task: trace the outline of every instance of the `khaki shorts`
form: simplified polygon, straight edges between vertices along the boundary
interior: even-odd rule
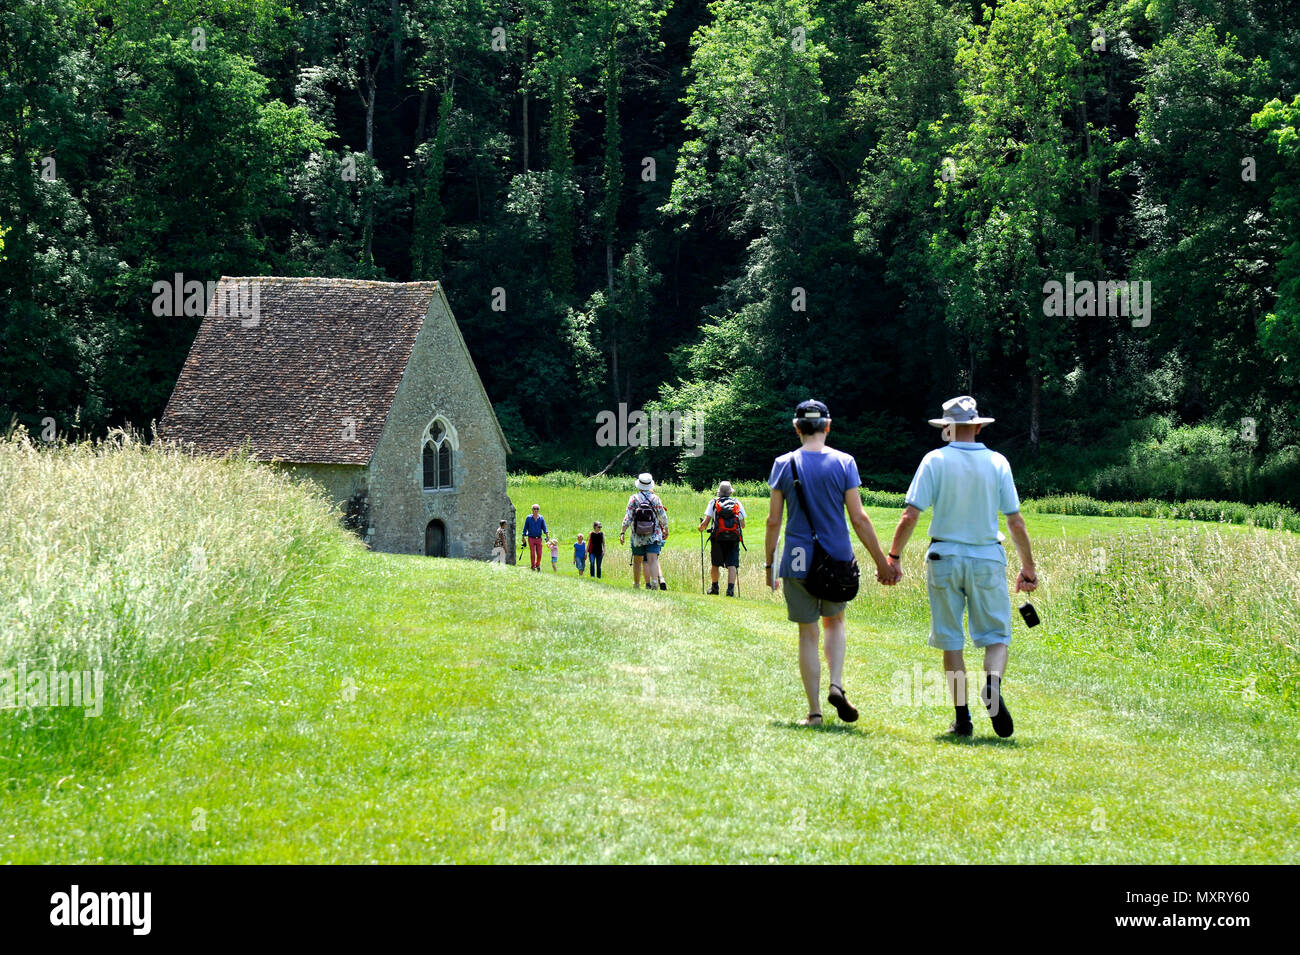
[[[782,582],[789,620],[798,623],[816,623],[820,617],[834,617],[842,615],[848,603],[826,601],[809,593],[805,587],[802,579],[787,577],[782,577]]]
[[[964,646],[963,618],[967,619],[972,643],[977,647],[1009,643],[1011,639],[1011,605],[1006,576],[1006,565],[1001,561],[945,554],[937,559],[927,559],[927,587],[932,619],[929,645],[947,651],[961,650]]]

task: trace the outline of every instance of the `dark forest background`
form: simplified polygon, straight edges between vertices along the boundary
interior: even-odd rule
[[[442,280],[513,449],[513,470],[601,470],[618,450],[596,446],[596,414],[621,402],[704,414],[704,455],[652,448],[625,455],[614,468],[705,482],[765,476],[772,456],[790,446],[790,409],[809,394],[829,402],[836,445],[857,455],[867,485],[900,488],[937,435],[925,423],[951,395],[970,392],[997,421],[986,438],[1012,458],[1024,493],[1082,491],[1105,497],[1199,497],[1300,502],[1300,19],[1291,0],[1015,0],[999,3],[928,0],[420,0],[234,0],[0,0],[0,414],[37,432],[52,417],[61,434],[95,434],[128,422],[144,429],[161,414],[200,318],[153,314],[155,281],[269,274]],[[1152,319],[1045,316],[1043,284],[1070,271],[1079,279],[1150,280]]]

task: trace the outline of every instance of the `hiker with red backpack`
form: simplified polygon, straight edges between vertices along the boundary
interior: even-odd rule
[[[730,482],[725,480],[719,483],[717,495],[709,504],[698,529],[702,532],[709,530],[711,560],[711,585],[708,593],[716,596],[719,592],[720,567],[726,567],[728,576],[726,595],[733,598],[736,594],[740,549],[742,545],[746,514],[741,502],[733,498],[733,488]]]
[[[667,512],[660,498],[654,492],[653,477],[648,473],[643,473],[638,476],[636,483],[637,492],[629,498],[619,537],[620,543],[624,542],[627,530],[631,529],[634,587],[640,587],[642,567],[644,562],[646,589],[667,589],[660,577],[658,556],[668,536]]]

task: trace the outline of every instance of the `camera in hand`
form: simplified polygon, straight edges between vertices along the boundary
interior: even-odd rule
[[[1027,601],[1018,608],[1020,614],[1028,627],[1032,628],[1040,623],[1040,619],[1034,607],[1030,602]]]

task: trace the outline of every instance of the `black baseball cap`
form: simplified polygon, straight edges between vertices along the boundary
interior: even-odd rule
[[[830,417],[828,408],[823,402],[813,399],[806,399],[798,404],[795,410],[795,418],[817,419]]]

